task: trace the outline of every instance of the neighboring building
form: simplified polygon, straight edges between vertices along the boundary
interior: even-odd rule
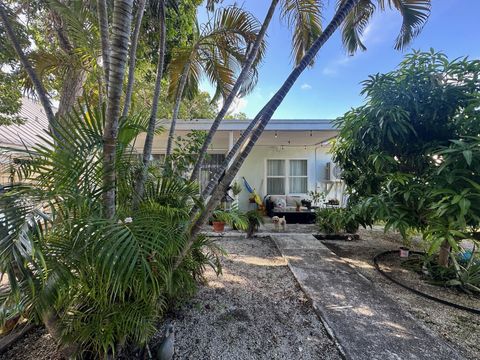
[[[338,133],[330,120],[316,119],[303,120],[299,119],[285,120],[278,120],[272,119],[239,171],[236,180],[243,186],[243,176],[262,198],[267,195],[300,195],[304,197],[311,191],[325,192],[328,199],[338,199],[342,204],[344,187],[342,181],[338,179],[340,175],[337,168],[332,164],[329,152],[330,147],[329,143]],[[204,167],[202,174],[202,184],[206,183],[208,179],[208,173],[216,170],[222,163],[229,150],[249,124],[249,120],[223,120],[208,151],[210,155]],[[176,136],[184,136],[193,130],[209,130],[213,120],[193,120],[189,121],[179,121],[176,128]],[[166,129],[162,134],[155,137],[153,147],[153,156],[158,159],[165,153],[169,123],[165,121],[160,123]],[[249,207],[249,195],[248,191],[242,191],[239,197],[239,208],[246,211]],[[142,150],[144,138],[143,137],[135,144],[138,151]]]
[[[26,120],[24,124],[18,125],[0,126],[0,185],[7,185],[16,182],[12,174],[15,166],[21,159],[25,155],[21,151],[31,147],[40,142],[39,136],[46,136],[45,132],[48,128],[48,119],[40,103],[25,97],[22,100],[22,106],[19,115]],[[19,152],[14,152],[17,148]]]

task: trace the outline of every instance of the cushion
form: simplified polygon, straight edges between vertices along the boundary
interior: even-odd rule
[[[274,206],[277,208],[281,208],[283,209],[287,206],[285,198],[281,197],[278,197],[274,202]]]
[[[287,196],[286,199],[287,206],[297,207],[297,201],[300,205],[301,204],[301,200],[304,199],[300,196]]]

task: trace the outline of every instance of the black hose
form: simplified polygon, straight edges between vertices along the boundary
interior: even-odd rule
[[[398,254],[398,250],[391,250],[387,251],[377,254],[373,259],[374,265],[377,270],[385,277],[396,284],[418,295],[423,297],[443,304],[449,306],[476,314],[480,315],[480,309],[472,308],[444,300],[430,295],[422,292],[410,287],[399,281],[395,279],[383,271],[380,267],[378,263],[378,259],[388,254]],[[414,251],[410,251],[411,254],[425,255],[425,253],[421,252]]]

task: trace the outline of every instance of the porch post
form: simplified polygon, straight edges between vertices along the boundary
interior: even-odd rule
[[[230,131],[229,134],[228,153],[233,148],[234,144],[234,135],[233,131]],[[234,158],[233,157],[229,163],[229,167],[232,163]]]

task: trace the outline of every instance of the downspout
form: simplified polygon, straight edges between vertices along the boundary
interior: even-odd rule
[[[319,147],[318,144],[315,148],[314,153],[314,180],[315,182],[314,187],[314,191],[317,192],[318,185],[317,170],[317,149],[321,147],[321,144]]]

